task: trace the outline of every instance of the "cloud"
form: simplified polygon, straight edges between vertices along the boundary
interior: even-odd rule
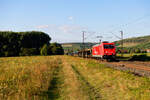
[[[36,28],[41,29],[48,28],[50,26],[48,25],[39,25],[41,26],[36,26]]]
[[[59,25],[53,24],[49,24],[45,25],[39,25],[35,27],[35,26],[33,27],[40,30],[41,31],[45,32],[51,36],[52,37],[52,41],[55,42],[56,42],[56,41],[61,43],[62,42],[73,42],[77,41],[75,42],[81,41],[82,31],[84,31],[89,32],[89,28],[85,26],[78,25],[72,24],[63,24]],[[87,36],[89,33],[86,34],[86,35]]]
[[[69,16],[68,18],[70,21],[74,20],[74,17],[73,16]]]
[[[71,25],[67,24],[63,25],[56,25],[51,24],[47,25],[40,25],[35,27],[35,28],[43,30],[45,30],[58,33],[70,33],[68,34],[78,33],[82,31],[87,31],[88,29],[89,28],[78,25]]]
[[[66,33],[74,33],[74,32],[87,30],[87,28],[85,27],[73,25],[62,25],[61,27],[60,25],[58,29],[63,32]]]

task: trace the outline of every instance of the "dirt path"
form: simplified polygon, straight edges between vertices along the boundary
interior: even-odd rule
[[[100,100],[102,99],[100,93],[96,88],[95,86],[91,85],[91,84],[88,80],[86,76],[85,78],[84,74],[83,76],[79,67],[78,69],[79,66],[81,67],[83,66],[81,65],[80,64],[82,62],[78,61],[80,62],[77,61],[77,62],[73,59],[66,59],[66,61],[65,61],[69,66],[66,68],[70,69],[71,73],[72,74],[74,74],[71,76],[74,76],[75,80],[76,81],[78,85],[77,84],[78,88],[80,88],[81,93],[83,93],[82,97],[84,95],[85,95],[87,99],[84,100]],[[82,98],[81,96],[81,100],[83,100]],[[69,70],[68,72],[70,73]],[[79,65],[78,67],[78,63]]]
[[[86,93],[82,90],[81,86],[82,88],[81,84],[82,85],[78,79],[77,79],[76,75],[73,70],[70,63],[68,63],[68,59],[63,59],[63,64],[64,78],[65,76],[64,83],[65,92],[64,90],[65,93],[64,94],[66,95],[64,99],[67,100],[89,100],[89,96],[85,94]]]
[[[81,74],[78,69],[74,66],[72,64],[72,68],[76,74],[76,75],[78,79],[78,81],[79,79],[82,85],[82,89],[85,91],[87,91],[85,92],[89,95],[89,99],[92,100],[100,100],[101,98],[101,97],[98,90],[88,82],[86,78],[82,75]]]
[[[49,86],[48,91],[47,91],[43,94],[46,94],[41,98],[46,98],[46,100],[90,100],[88,94],[86,94],[86,92],[81,88],[83,87],[81,83],[77,77],[75,72],[73,70],[70,62],[68,62],[68,59],[64,57],[65,58],[61,59],[61,64],[57,67],[55,69],[53,73],[53,78],[50,82]]]
[[[50,81],[48,91],[45,93],[46,97],[45,95],[46,100],[56,100],[62,98],[62,89],[64,81],[63,79],[64,77],[62,70],[62,68],[63,67],[59,66],[57,67],[56,67],[53,73],[53,79]]]

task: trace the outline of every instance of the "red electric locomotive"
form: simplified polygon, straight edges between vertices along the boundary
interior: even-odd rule
[[[98,44],[92,47],[92,57],[100,58],[105,59],[114,59],[116,54],[116,50],[115,45],[114,43],[103,42],[100,44]]]

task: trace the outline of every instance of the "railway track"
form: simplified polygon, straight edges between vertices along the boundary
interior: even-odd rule
[[[108,66],[106,67],[111,67],[111,68],[119,70],[126,71],[138,76],[143,76],[150,77],[150,61],[123,61],[113,62],[109,62],[105,60],[95,59],[96,60],[100,63],[106,64]],[[84,58],[87,59],[94,59],[92,58]]]
[[[100,62],[105,64],[109,67],[116,69],[125,71],[129,71],[129,72],[134,74],[138,76],[143,76],[150,77],[150,62],[135,61],[131,62],[132,61],[127,61],[113,62],[101,62],[100,60]]]
[[[113,62],[109,62],[105,60],[94,59],[96,60],[100,63],[107,65],[107,67],[111,67],[111,68],[123,71],[126,71],[138,76],[143,76],[150,77],[150,61],[123,61]],[[93,59],[91,58],[85,58],[88,59]]]
[[[142,70],[150,71],[150,64],[149,66],[148,62],[149,64],[150,62],[149,63],[148,61],[146,65],[146,62],[140,62],[135,61],[137,62],[125,61],[122,61],[118,62],[108,62],[106,63],[112,64],[117,66],[126,67],[134,68]]]

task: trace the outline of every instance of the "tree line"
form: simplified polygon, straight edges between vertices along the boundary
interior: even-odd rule
[[[24,56],[41,55],[60,55],[64,54],[64,51],[61,45],[57,43],[50,43],[51,37],[47,34],[43,32],[34,31],[28,32],[18,32],[4,31],[0,31],[0,56],[3,57],[20,56]]]

